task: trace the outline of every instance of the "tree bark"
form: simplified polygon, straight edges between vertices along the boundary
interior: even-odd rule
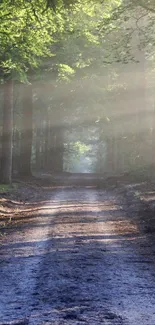
[[[153,169],[155,165],[155,104],[154,107],[152,114],[152,125],[151,140],[151,162]]]
[[[17,175],[19,173],[20,167],[20,133],[18,129],[14,127],[13,134],[13,145],[12,162],[12,173],[13,175]]]
[[[38,170],[40,169],[40,128],[41,127],[37,126],[36,131],[35,147],[36,151],[34,152],[36,153],[35,158],[35,169]]]
[[[24,84],[22,93],[23,113],[23,124],[21,140],[21,157],[20,174],[23,176],[31,176],[31,162],[32,142],[33,131],[32,120],[33,113],[32,94],[32,85],[25,85]]]
[[[1,182],[5,184],[11,184],[12,179],[12,149],[13,129],[13,81],[10,79],[5,82],[4,87],[4,95],[3,116],[3,122],[2,143],[2,149],[1,168]]]
[[[55,173],[56,172],[63,172],[63,163],[64,149],[64,145],[63,140],[64,142],[63,135],[63,130],[61,126],[59,127],[55,127],[55,147],[53,155],[54,164],[55,163],[53,167]]]

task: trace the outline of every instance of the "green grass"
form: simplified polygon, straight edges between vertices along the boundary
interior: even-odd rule
[[[17,189],[17,184],[13,184],[9,185],[5,184],[0,184],[0,194],[3,193],[7,193],[13,190]]]

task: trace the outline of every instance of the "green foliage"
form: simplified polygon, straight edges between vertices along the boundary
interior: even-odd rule
[[[51,59],[51,65],[57,64],[58,76],[68,80],[69,75],[73,75],[74,71],[80,68],[85,68],[93,63],[96,56],[100,57],[100,61],[109,63],[113,61],[122,61],[126,62],[134,58],[131,45],[133,33],[138,30],[141,47],[152,46],[155,44],[154,33],[154,20],[155,6],[153,1],[146,1],[140,0],[136,2],[131,0],[124,4],[121,0],[105,0],[104,2],[95,0],[88,1],[56,0],[34,0],[30,1],[18,0],[11,1],[6,0],[0,2],[0,40],[1,44],[0,53],[0,66],[1,74],[6,76],[12,74],[14,78],[26,81],[28,72],[32,74],[32,70],[37,68],[45,58],[55,56],[54,60]],[[145,21],[144,26],[140,23]],[[119,38],[119,48],[117,47]],[[112,32],[112,38],[109,36]],[[54,9],[50,11],[50,7]]]
[[[101,55],[101,49],[100,44],[102,43],[103,33],[101,37],[100,28],[101,22],[109,20],[111,14],[114,8],[119,5],[120,1],[113,1],[112,3],[108,0],[103,4],[98,1],[60,1],[55,1],[35,0],[26,2],[23,0],[5,0],[0,3],[0,40],[1,44],[0,53],[0,65],[1,75],[10,77],[10,73],[14,79],[18,79],[24,82],[27,81],[27,74],[32,75],[33,70],[37,68],[49,57],[51,57],[49,64],[50,72],[53,65],[57,71],[59,78],[62,76],[62,78],[68,80],[69,75],[73,75],[74,70],[89,66],[95,58],[97,53]],[[50,10],[50,6],[57,9],[56,11]]]
[[[64,64],[57,64],[58,72],[58,77],[60,80],[69,81],[71,76],[73,76],[75,71],[68,65]]]
[[[72,172],[78,172],[78,171],[80,167],[80,171],[82,171],[90,168],[90,159],[91,145],[88,144],[79,140],[77,141],[71,141],[68,146],[66,143],[66,147],[65,150],[66,152],[64,158],[64,166],[65,170]]]
[[[38,67],[40,63],[41,58],[44,57],[51,56],[50,46],[52,41],[52,36],[54,32],[55,34],[57,28],[55,19],[51,12],[47,12],[42,16],[42,11],[44,7],[44,0],[37,1],[25,2],[21,0],[11,2],[8,0],[1,2],[0,8],[1,12],[0,21],[0,40],[1,44],[0,53],[0,64],[1,74],[8,75],[12,74],[15,79],[16,77],[21,80],[25,80],[26,73],[31,69]]]
[[[80,142],[82,141],[78,141],[74,143],[73,146],[73,150],[74,150],[77,157],[79,157],[84,154],[86,153],[90,150],[90,146],[85,144],[85,143]]]

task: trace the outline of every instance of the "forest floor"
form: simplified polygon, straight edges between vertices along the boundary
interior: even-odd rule
[[[79,175],[52,176],[44,175],[41,179],[37,178],[17,180],[18,186],[11,193],[0,193],[0,325],[12,324],[25,325],[87,325],[155,325],[155,184],[144,182],[136,183],[123,180],[112,179],[105,181],[101,177],[97,180],[95,176]]]

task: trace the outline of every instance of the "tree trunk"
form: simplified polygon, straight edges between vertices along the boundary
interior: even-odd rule
[[[12,161],[13,159],[12,164],[12,173],[13,175],[17,175],[19,173],[20,167],[20,133],[18,129],[16,128],[14,128],[13,135],[13,146]]]
[[[106,164],[106,171],[108,175],[108,176],[113,174],[114,170],[114,141],[113,136],[109,137],[108,135],[107,139],[106,144],[107,142],[107,149]]]
[[[11,183],[12,169],[12,148],[13,128],[13,82],[10,78],[4,85],[4,96],[3,117],[3,123],[2,144],[2,149],[1,170],[1,182],[5,184],[9,184]]]
[[[34,152],[36,152],[35,161],[35,169],[38,171],[40,168],[40,131],[41,131],[39,126],[37,126],[36,131],[35,147],[36,151]]]
[[[56,139],[54,127],[50,127],[52,126],[50,125],[49,135],[48,146],[48,163],[47,168],[48,170],[53,172],[55,169],[55,146],[56,142],[55,144]]]
[[[32,85],[25,85],[24,84],[22,93],[23,111],[23,126],[21,140],[21,157],[20,174],[23,176],[31,176],[31,162],[32,142],[32,138],[33,134],[32,125],[33,107],[32,100]]]
[[[49,171],[51,168],[50,169],[51,161],[51,152],[52,144],[51,131],[50,118],[48,112],[46,116],[46,120],[45,137],[45,150],[44,165],[45,169]]]
[[[154,168],[155,164],[155,106],[154,104],[154,108],[152,116],[152,125],[151,140],[151,152],[152,150],[151,154],[152,158],[151,156],[151,163]]]
[[[59,126],[55,128],[55,136],[56,142],[55,144],[54,157],[53,157],[55,162],[54,171],[57,172],[63,172],[63,161],[64,151],[63,134],[63,130],[61,126],[59,128]]]

